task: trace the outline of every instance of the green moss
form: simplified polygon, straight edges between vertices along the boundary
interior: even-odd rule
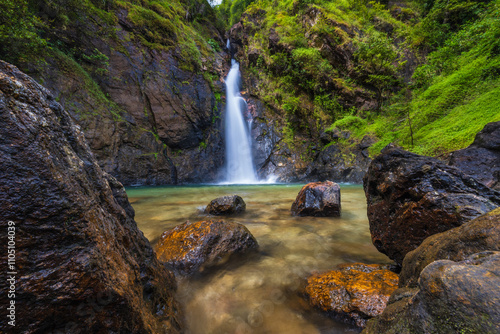
[[[95,115],[109,115],[116,121],[123,121],[122,116],[123,110],[105,94],[104,94],[99,86],[92,78],[88,72],[77,62],[70,56],[57,49],[51,49],[51,55],[59,66],[58,70],[62,72],[64,76],[74,78],[80,87],[73,90],[73,95],[66,98],[69,100],[82,100],[84,101],[90,99],[94,104],[92,108],[85,112]],[[85,111],[78,107],[72,102],[68,107],[74,112],[84,115]]]

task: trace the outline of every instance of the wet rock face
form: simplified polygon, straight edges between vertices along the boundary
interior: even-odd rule
[[[211,201],[206,207],[205,212],[212,215],[232,215],[239,214],[245,212],[246,208],[246,204],[240,196],[234,195],[232,196],[225,196],[217,198]]]
[[[171,230],[163,233],[156,247],[157,258],[168,266],[183,275],[189,275],[200,272],[209,267],[219,265],[225,262],[232,256],[249,252],[258,248],[258,244],[256,240],[244,225],[232,222],[216,221],[202,221],[194,223],[187,221]]]
[[[366,136],[356,145],[353,139],[348,148],[334,142],[340,139],[349,141],[347,132],[323,132],[320,136],[319,143],[309,137],[297,137],[292,150],[282,140],[282,127],[277,120],[270,116],[266,116],[266,111],[262,103],[253,98],[248,98],[248,107],[256,116],[252,125],[252,137],[254,141],[252,147],[254,160],[258,174],[262,179],[272,174],[279,182],[313,182],[319,180],[334,180],[338,182],[346,182],[361,183],[371,161],[368,149],[375,141],[372,137]],[[302,159],[310,153],[312,148],[316,151],[307,162]],[[323,147],[331,142],[331,146]]]
[[[496,190],[500,190],[500,122],[494,122],[486,125],[483,130],[478,133],[473,143],[467,148],[453,152],[450,157],[449,162],[450,165],[459,168],[467,174],[473,177],[483,184]]]
[[[97,30],[95,35],[79,42],[97,49],[109,58],[108,73],[101,76],[93,74],[93,79],[111,103],[117,103],[113,113],[106,108],[95,110],[100,98],[88,93],[89,87],[83,86],[81,75],[65,69],[57,59],[49,59],[49,66],[37,74],[37,78],[51,91],[82,128],[91,149],[101,167],[125,185],[141,184],[145,185],[208,182],[216,181],[224,163],[222,101],[215,98],[214,92],[224,92],[224,84],[218,80],[210,82],[201,74],[210,72],[210,76],[218,75],[222,78],[229,63],[225,53],[210,55],[210,59],[204,59],[206,68],[195,71],[184,69],[175,54],[178,50],[165,51],[146,47],[132,38],[135,29],[129,20],[126,9],[117,9],[118,24],[108,29],[116,29],[116,40],[103,38],[98,31],[103,27],[94,27],[89,22],[87,28]],[[87,38],[76,32],[74,38]]]
[[[181,333],[181,314],[174,297],[176,285],[173,275],[157,260],[152,249],[133,219],[133,213],[122,185],[100,168],[91,152],[82,132],[68,114],[47,90],[9,64],[0,61],[0,210],[2,214],[0,229],[6,231],[9,220],[15,224],[16,285],[16,332],[31,333],[125,333]],[[0,324],[1,329],[9,328],[7,316],[1,315]],[[0,300],[1,305],[9,305],[6,293],[1,293]],[[0,257],[2,263],[7,263],[7,249],[3,248]],[[1,279],[0,289],[7,292],[6,279]]]
[[[482,333],[493,334],[499,332],[500,316],[500,309],[499,305],[500,295],[498,287],[500,283],[500,252],[486,252],[476,254],[461,262],[455,262],[447,260],[436,261],[427,266],[421,273],[417,290],[405,288],[396,290],[391,296],[387,306],[382,314],[368,322],[363,334],[394,333],[406,334],[415,333]]]
[[[425,238],[461,225],[468,221],[494,209],[500,205],[500,194],[481,184],[458,169],[447,165],[434,158],[421,156],[395,148],[386,149],[372,162],[364,180],[364,190],[367,198],[368,210],[368,215],[372,240],[377,249],[401,265],[405,255],[419,246]]]
[[[436,260],[443,260],[460,261],[465,260],[468,256],[485,251],[500,251],[500,207],[491,212],[477,218],[456,228],[429,237],[416,249],[410,252],[405,256],[400,277],[399,287],[417,287],[420,274],[425,267]]]
[[[292,205],[291,210],[292,215],[297,216],[315,216],[319,217],[334,216],[340,216],[341,210],[341,205],[340,186],[333,182],[328,181],[322,182],[310,183],[304,186],[300,191],[296,199]]]
[[[305,290],[305,294],[311,305],[347,322],[352,323],[360,327],[364,327],[367,320],[382,313],[392,292],[397,289],[398,275],[389,270],[387,265],[369,265],[358,263],[353,264],[345,264],[337,266],[337,269],[326,273],[314,275],[308,278]]]

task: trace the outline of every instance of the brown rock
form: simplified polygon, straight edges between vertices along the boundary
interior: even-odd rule
[[[57,34],[60,40],[70,49],[74,47],[83,52],[78,58],[98,50],[109,59],[105,74],[95,73],[86,61],[74,62],[70,57],[56,56],[47,59],[47,66],[37,66],[36,79],[49,89],[82,128],[91,149],[101,167],[125,185],[143,184],[147,185],[185,183],[213,182],[219,179],[218,171],[222,169],[224,162],[223,125],[223,103],[213,95],[225,89],[221,80],[228,65],[224,53],[204,55],[201,59],[201,69],[191,70],[185,66],[190,59],[181,56],[181,48],[179,44],[166,50],[144,45],[140,36],[148,32],[142,25],[136,26],[130,19],[131,13],[121,6],[115,6],[108,14],[118,20],[86,20],[84,24],[71,20]],[[207,23],[204,28],[214,32],[213,38],[217,40],[218,31]],[[217,74],[217,80],[208,79],[206,73]],[[193,57],[192,63],[199,63],[199,57]],[[193,15],[192,6],[188,12]],[[88,71],[83,73],[82,67]]]
[[[204,212],[214,215],[231,215],[243,213],[246,209],[246,204],[240,196],[234,195],[232,196],[226,196],[220,197],[211,201],[207,206]]]
[[[461,262],[456,262],[445,260],[436,261],[427,266],[421,273],[417,289],[402,288],[393,293],[385,310],[380,316],[374,318],[368,322],[363,334],[396,333],[400,334],[423,333],[435,333],[444,334],[467,333],[495,334],[500,332],[500,268],[500,252],[485,252],[476,254]]]
[[[194,223],[187,221],[171,230],[163,233],[156,247],[157,257],[168,266],[182,274],[187,275],[202,271],[206,268],[218,265],[226,262],[231,255],[246,253],[259,247],[256,240],[244,225],[232,222],[216,221],[202,221]]]
[[[291,208],[292,215],[297,216],[316,216],[320,217],[331,216],[340,216],[341,208],[340,188],[338,184],[330,181],[322,182],[309,183],[302,188],[299,193]]]
[[[0,61],[0,206],[2,235],[6,235],[8,226],[15,227],[15,263],[10,270],[18,273],[14,275],[16,312],[15,333],[177,333],[181,331],[179,308],[174,298],[176,284],[173,276],[156,258],[152,249],[133,219],[133,213],[122,185],[100,169],[80,129],[51,94],[32,79],[5,62]],[[3,277],[0,281],[0,305],[9,305],[7,280]],[[7,265],[7,242],[3,236],[0,263]],[[14,328],[7,324],[8,319],[2,311],[0,328],[7,331]]]
[[[337,266],[337,269],[323,274],[316,274],[308,278],[305,293],[311,305],[357,326],[364,327],[367,319],[379,315],[384,309],[391,293],[397,288],[398,275],[388,269],[388,266],[380,265],[369,265],[358,263],[354,264],[344,264]]]
[[[410,252],[405,256],[400,276],[399,287],[417,287],[420,274],[425,267],[436,260],[442,260],[461,261],[473,254],[485,251],[500,251],[500,207],[491,212],[475,219],[456,228],[429,237],[416,249]]]
[[[377,249],[401,265],[405,255],[419,246],[427,237],[456,227],[494,209],[500,205],[500,193],[486,187],[454,167],[449,166],[434,158],[421,156],[396,148],[386,149],[376,158],[372,162],[364,179],[364,188],[367,199],[368,209],[368,215],[372,240]]]

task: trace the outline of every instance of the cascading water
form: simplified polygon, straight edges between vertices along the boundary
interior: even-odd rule
[[[233,58],[231,68],[226,79],[226,121],[225,125],[226,145],[226,167],[227,183],[240,184],[252,184],[258,182],[252,157],[251,144],[251,138],[249,134],[249,124],[247,124],[243,116],[243,112],[246,108],[246,103],[240,94],[240,78],[239,65]]]

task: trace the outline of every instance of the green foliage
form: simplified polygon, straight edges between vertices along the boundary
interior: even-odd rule
[[[239,22],[241,16],[246,9],[250,4],[254,2],[254,0],[223,0],[220,4],[215,7],[217,14],[219,20],[225,23],[225,29],[227,29],[238,22]]]
[[[47,42],[38,33],[38,29],[42,24],[40,20],[30,14],[27,0],[0,0],[0,58],[9,62],[16,64],[25,63],[29,61],[34,62],[43,59],[43,56],[47,49]]]
[[[428,44],[434,47],[442,46],[445,41],[455,32],[461,29],[463,25],[478,19],[481,13],[484,9],[489,0],[419,0],[415,2],[420,5],[425,17],[417,27],[417,31],[420,37],[420,41],[424,41]]]
[[[387,144],[394,142],[418,153],[437,155],[469,145],[474,136],[486,123],[500,119],[500,108],[498,96],[500,69],[500,34],[498,1],[420,0],[401,3],[396,7],[386,8],[388,2],[360,0],[323,1],[295,0],[279,1],[259,0],[250,5],[242,19],[246,29],[250,29],[248,36],[248,49],[259,54],[258,61],[252,62],[250,72],[260,80],[256,94],[283,116],[283,134],[285,142],[292,142],[295,135],[311,136],[314,124],[319,131],[328,125],[351,133],[357,140],[368,134],[379,139],[370,152],[375,155]],[[371,91],[378,102],[377,112],[356,109],[345,102],[358,90]],[[353,53],[352,63],[346,65],[333,58],[346,49]],[[410,81],[408,76],[414,65],[406,64],[405,59],[409,54],[411,62],[420,63]],[[426,57],[419,57],[421,50],[425,50]]]
[[[373,85],[377,91],[378,108],[381,108],[384,97],[384,92],[399,84],[399,79],[396,72],[404,65],[404,62],[396,63],[400,56],[398,51],[385,34],[371,28],[367,30],[367,35],[357,41],[358,50],[354,53],[359,63],[358,70],[360,72],[367,71],[368,75],[366,79],[366,83]]]
[[[350,129],[348,130],[356,129],[360,129],[366,126],[367,125],[367,121],[357,116],[348,115],[340,119],[333,124],[332,128],[337,128],[341,130],[343,130]]]
[[[219,44],[214,40],[212,39],[210,39],[206,42],[210,45],[214,51],[219,52],[221,48]]]

